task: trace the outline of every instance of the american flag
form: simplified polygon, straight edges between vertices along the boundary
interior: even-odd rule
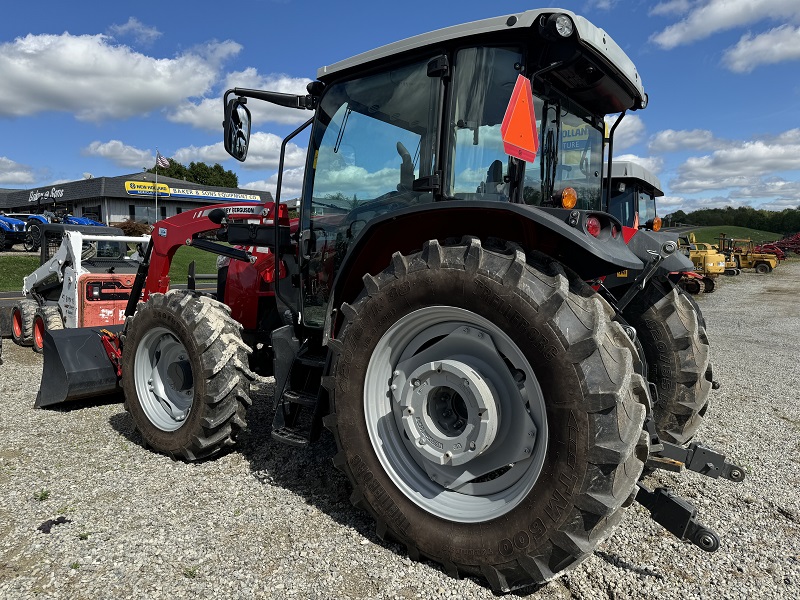
[[[156,165],[163,168],[167,168],[170,167],[170,159],[163,157],[157,150]]]

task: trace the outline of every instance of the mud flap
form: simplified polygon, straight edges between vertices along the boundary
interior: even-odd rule
[[[99,396],[118,394],[122,392],[116,370],[101,340],[102,335],[101,330],[105,329],[116,334],[122,332],[123,326],[81,328],[46,331],[43,349],[44,361],[41,384],[35,403],[35,408],[47,407],[65,402]]]

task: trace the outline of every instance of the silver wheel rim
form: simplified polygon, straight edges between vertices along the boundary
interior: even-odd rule
[[[548,436],[545,401],[532,367],[518,346],[497,326],[480,315],[456,307],[434,306],[415,311],[399,319],[379,340],[367,367],[363,399],[367,430],[374,450],[387,474],[402,493],[426,511],[446,520],[468,523],[486,521],[500,516],[516,508],[528,495],[539,477],[547,450]],[[458,413],[463,422],[453,421],[451,413]]]
[[[145,334],[138,345],[134,359],[134,378],[136,390],[140,405],[145,415],[154,426],[164,431],[171,432],[180,428],[185,422],[191,410],[194,394],[192,372],[188,353],[185,347],[172,332],[163,327],[156,327]]]

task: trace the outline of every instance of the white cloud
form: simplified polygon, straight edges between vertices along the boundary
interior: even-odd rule
[[[722,62],[732,71],[739,73],[746,73],[761,65],[778,63],[790,60],[800,60],[800,26],[796,27],[786,24],[755,36],[749,33],[743,36],[735,46],[726,50]]]
[[[254,132],[251,137],[246,162],[241,163],[241,167],[248,170],[274,170],[278,168],[282,138],[274,134],[261,132]],[[200,147],[190,146],[178,149],[171,157],[179,162],[186,165],[192,162],[220,163],[230,158],[224,148],[223,141],[214,144]],[[286,169],[305,165],[306,150],[290,142],[287,146],[284,162]]]
[[[645,168],[656,176],[663,168],[663,160],[659,157],[642,157],[632,154],[624,154],[618,156],[614,155],[613,160],[615,163],[629,161],[637,164]]]
[[[717,139],[711,131],[698,129],[690,130],[676,130],[668,129],[659,132],[650,138],[648,145],[648,149],[652,152],[672,152],[688,150],[708,150],[718,148],[728,143]]]
[[[646,128],[643,121],[638,115],[626,115],[614,132],[614,151],[624,150],[636,144],[642,140],[646,132]],[[618,115],[607,115],[605,118],[609,131],[616,121]]]
[[[145,25],[135,17],[131,16],[125,24],[119,25],[114,25],[110,26],[109,30],[112,35],[122,37],[131,36],[139,43],[143,45],[148,45],[152,43],[162,35],[160,31],[154,27],[149,27]]]
[[[655,15],[659,16],[666,15],[677,15],[684,14],[689,11],[692,6],[692,2],[689,0],[668,0],[668,1],[657,3],[649,12],[650,15]]]
[[[306,85],[312,80],[304,78],[297,78],[284,74],[259,75],[256,69],[249,68],[243,71],[229,73],[221,87],[225,90],[237,87],[272,91],[289,94],[306,95]],[[211,130],[221,130],[223,118],[223,95],[221,91],[217,97],[183,102],[168,114],[168,119],[174,122],[190,124],[195,127]],[[312,115],[311,111],[282,107],[259,100],[249,100],[247,105],[252,114],[252,123],[255,128],[267,122],[295,125],[302,123]]]
[[[35,179],[31,168],[20,164],[6,157],[0,156],[0,184],[7,186],[22,186],[34,183]]]
[[[694,7],[685,18],[651,37],[654,42],[663,49],[670,49],[708,37],[716,33],[744,26],[750,26],[764,19],[782,20],[800,17],[800,4],[795,0],[707,0]]]
[[[617,2],[617,0],[589,0],[586,5],[587,10],[595,9],[602,10],[611,10]]]
[[[692,193],[716,189],[741,188],[751,188],[755,190],[752,197],[766,197],[771,195],[767,184],[769,176],[787,172],[800,171],[800,130],[794,129],[769,139],[749,141],[718,150],[709,155],[689,158],[678,170],[678,177],[670,184],[671,190],[686,193]]]
[[[286,169],[283,174],[281,196],[281,201],[296,199],[301,196],[304,173],[304,169],[302,168]],[[267,190],[276,198],[277,174],[276,173],[266,180],[260,180],[247,183],[240,187],[248,189]]]
[[[155,155],[149,150],[142,150],[125,144],[121,141],[117,140],[111,140],[107,142],[94,141],[81,151],[84,155],[101,157],[109,160],[122,167],[139,170],[143,168],[149,168],[153,166],[155,162]]]
[[[60,35],[28,35],[0,45],[0,116],[28,116],[46,111],[71,112],[80,120],[97,122],[109,119],[121,119],[168,107],[177,107],[188,98],[205,96],[218,79],[221,64],[241,50],[241,46],[233,41],[213,42],[170,59],[159,59],[136,52],[126,46],[113,45],[105,35],[74,35],[64,33]]]

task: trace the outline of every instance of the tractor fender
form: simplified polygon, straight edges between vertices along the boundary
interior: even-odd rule
[[[38,221],[42,223],[43,224],[48,224],[50,223],[49,219],[48,219],[42,215],[38,214],[32,214],[28,216],[28,222],[32,220]]]
[[[517,244],[527,251],[539,251],[557,260],[586,280],[627,269],[643,269],[643,263],[624,243],[620,222],[607,213],[558,209],[545,209],[525,205],[484,201],[463,201],[456,200],[423,204],[398,210],[373,219],[355,235],[336,275],[331,296],[332,307],[354,300],[363,288],[363,275],[381,272],[397,252],[407,255],[419,250],[427,240],[460,240],[465,234],[486,240],[497,238]],[[586,220],[589,215],[597,217],[603,225],[597,239],[586,231]],[[332,333],[338,326],[331,323],[325,330]]]
[[[666,243],[672,241],[677,247],[678,241],[678,235],[668,232],[658,232],[641,229],[629,240],[628,247],[637,257],[644,262],[649,262],[652,251],[653,252],[659,253],[662,246]],[[680,271],[694,271],[694,265],[690,259],[680,252],[673,252],[671,255],[667,256],[659,266],[658,273],[666,273]]]

